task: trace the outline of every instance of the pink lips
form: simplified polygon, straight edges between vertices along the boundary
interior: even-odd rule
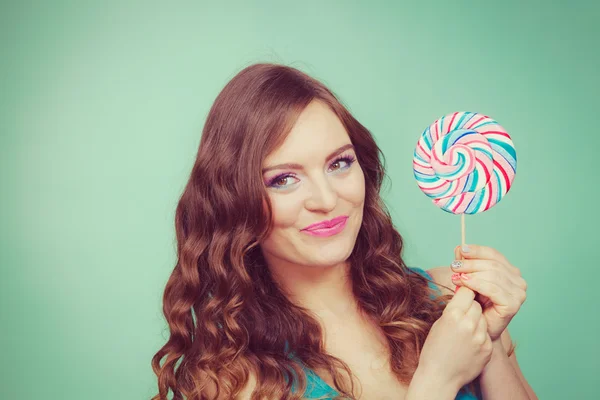
[[[348,216],[341,216],[327,221],[323,221],[318,223],[312,224],[301,230],[311,235],[319,237],[326,237],[334,235],[342,231],[344,228],[348,219]]]

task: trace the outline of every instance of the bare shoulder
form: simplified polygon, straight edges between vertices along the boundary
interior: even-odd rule
[[[426,271],[432,276],[434,283],[438,284],[439,287],[443,294],[452,294],[454,293],[445,287],[453,288],[454,290],[455,286],[452,281],[451,277],[454,273],[449,266],[438,266]]]

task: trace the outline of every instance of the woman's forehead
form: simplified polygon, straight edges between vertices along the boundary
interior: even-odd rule
[[[312,102],[301,114],[281,145],[267,156],[264,163],[265,166],[282,163],[291,162],[299,162],[304,159],[310,160],[317,159],[323,160],[340,147],[351,143],[349,136],[344,126],[335,113],[329,109],[329,107],[319,102]]]

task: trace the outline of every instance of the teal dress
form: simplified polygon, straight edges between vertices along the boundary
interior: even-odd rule
[[[337,391],[321,379],[318,375],[308,368],[304,368],[307,380],[307,388],[304,397],[308,399],[314,399],[318,398],[325,399],[332,399],[340,395]],[[478,400],[478,397],[468,392],[464,386],[457,394],[454,400]],[[421,268],[413,267],[411,270],[422,275],[431,280],[432,280],[431,275]],[[429,286],[436,291],[439,291],[436,285],[429,281]]]

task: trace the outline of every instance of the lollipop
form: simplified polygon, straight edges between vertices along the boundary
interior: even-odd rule
[[[474,214],[488,210],[500,201],[510,189],[516,173],[516,152],[510,136],[497,122],[488,116],[471,112],[455,112],[437,120],[422,133],[414,152],[413,165],[414,175],[421,190],[429,197],[433,199],[433,203],[447,212],[455,214],[462,214],[464,223],[464,214]]]

